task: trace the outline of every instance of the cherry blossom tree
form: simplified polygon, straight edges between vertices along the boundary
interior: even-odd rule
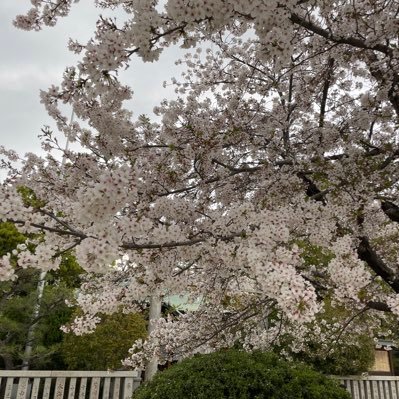
[[[122,305],[126,312],[135,311],[137,303],[152,295],[183,294],[202,299],[200,308],[179,318],[161,318],[147,340],[134,344],[126,364],[136,366],[155,355],[165,360],[240,343],[246,348],[267,348],[287,333],[296,338],[290,344],[298,351],[328,297],[334,305],[348,307],[353,315],[342,324],[344,329],[360,315],[399,314],[398,224],[399,220],[398,178],[399,54],[398,48],[399,2],[392,0],[169,0],[164,2],[141,0],[95,0],[98,8],[123,8],[127,18],[122,22],[100,16],[93,38],[85,44],[71,39],[68,49],[82,55],[78,65],[66,68],[61,84],[41,93],[42,102],[68,140],[78,142],[82,151],[64,151],[65,165],[55,155],[61,149],[50,131],[44,131],[43,144],[48,156],[27,155],[20,170],[11,166],[18,157],[14,152],[2,148],[5,165],[10,165],[9,179],[0,189],[0,218],[15,223],[23,233],[45,231],[34,254],[18,249],[19,264],[48,270],[57,268],[62,253],[74,249],[79,263],[93,275],[77,298],[86,315],[74,322],[78,334],[96,327],[98,311],[112,313]],[[130,65],[133,56],[149,62],[157,61],[164,48],[174,45],[192,49],[182,61],[187,71],[181,78],[171,80],[179,97],[156,106],[157,121],[143,116],[135,119],[123,103],[132,97],[132,89],[118,79],[118,72]],[[76,0],[31,0],[32,8],[14,22],[21,29],[39,30],[66,16]],[[41,202],[38,206],[26,206],[18,194],[17,186],[28,186]],[[9,255],[2,258],[1,278],[13,278]],[[62,111],[64,103],[73,107],[77,120],[71,126]],[[308,262],[309,249],[325,260]],[[114,264],[124,256],[125,262]]]

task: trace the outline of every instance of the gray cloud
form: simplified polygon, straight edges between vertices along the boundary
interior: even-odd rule
[[[95,22],[100,11],[94,7],[92,2],[85,1],[75,4],[70,16],[59,21],[56,27],[37,32],[27,32],[18,30],[11,24],[15,16],[26,11],[30,5],[30,1],[0,0],[0,48],[2,55],[0,63],[0,145],[14,149],[19,153],[32,152],[41,153],[40,142],[37,137],[44,125],[54,126],[39,99],[40,89],[46,89],[52,84],[58,84],[66,66],[76,64],[77,57],[66,49],[69,36],[85,43],[91,36],[95,27]],[[151,114],[152,108],[164,98],[173,96],[173,88],[163,89],[162,82],[173,76],[179,76],[179,71],[174,64],[175,60],[182,56],[183,52],[175,47],[166,51],[157,63],[144,63],[139,60],[134,60],[131,67],[121,75],[124,82],[133,87],[136,96],[129,103],[136,117],[142,113]]]

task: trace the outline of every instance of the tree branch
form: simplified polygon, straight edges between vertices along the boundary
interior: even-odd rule
[[[358,38],[352,37],[346,37],[340,36],[320,27],[312,22],[303,18],[296,14],[291,14],[290,20],[295,24],[299,25],[308,30],[328,40],[338,44],[347,44],[356,48],[374,50],[382,53],[386,55],[392,55],[392,50],[389,46],[381,44],[368,45],[364,40]]]
[[[366,303],[367,308],[374,310],[385,312],[392,312],[392,311],[388,305],[386,303],[377,301],[370,301]]]
[[[324,127],[324,123],[328,93],[332,78],[334,62],[334,58],[328,58],[328,63],[325,80],[324,82],[322,96],[320,108],[319,123],[319,128],[323,128]],[[320,143],[322,138],[320,135]]]
[[[367,237],[364,236],[360,238],[360,242],[357,250],[359,258],[363,261],[379,276],[395,291],[393,292],[399,293],[399,279],[395,274],[385,263],[381,258],[374,250],[371,246],[369,241]]]
[[[381,207],[383,211],[386,215],[390,219],[395,222],[399,223],[399,207],[395,204],[392,202],[386,200],[381,202]]]

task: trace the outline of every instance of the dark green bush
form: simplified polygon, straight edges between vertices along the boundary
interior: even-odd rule
[[[143,385],[135,392],[134,399],[220,399],[224,398],[237,399],[350,399],[349,394],[334,381],[300,363],[291,363],[280,360],[273,354],[260,352],[248,353],[236,350],[229,350],[206,355],[198,355],[183,361],[162,372],[158,373],[151,382]]]

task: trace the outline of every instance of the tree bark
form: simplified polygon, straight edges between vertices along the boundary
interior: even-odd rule
[[[29,327],[28,331],[26,344],[24,353],[24,357],[22,366],[22,370],[29,370],[29,365],[32,352],[33,348],[34,335],[37,324],[37,320],[40,312],[41,303],[44,289],[46,276],[47,272],[43,270],[40,274],[39,281],[37,287],[37,297],[32,318],[32,322]]]
[[[154,330],[156,321],[161,317],[161,308],[162,302],[160,297],[155,295],[151,297],[150,302],[149,316],[148,335]],[[146,366],[144,380],[146,381],[150,381],[156,373],[158,369],[158,358],[159,357],[155,356],[149,360]]]

